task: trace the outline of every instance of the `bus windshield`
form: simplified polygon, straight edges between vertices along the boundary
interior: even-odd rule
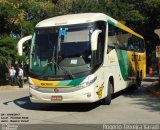
[[[30,73],[34,74],[38,76],[47,77],[66,76],[66,72],[73,75],[76,74],[89,71],[90,70],[91,58],[91,53],[90,38],[92,30],[92,26],[88,24],[83,24],[85,25],[78,25],[59,27],[54,27],[36,28],[33,36],[32,41],[30,55]]]

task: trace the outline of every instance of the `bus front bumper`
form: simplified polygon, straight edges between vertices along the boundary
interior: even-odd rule
[[[93,86],[89,86],[89,87],[84,88],[80,90],[74,92],[62,93],[44,93],[37,91],[32,88],[30,88],[30,98],[31,102],[36,103],[85,103],[94,102],[96,101],[94,97],[95,97],[94,95]]]

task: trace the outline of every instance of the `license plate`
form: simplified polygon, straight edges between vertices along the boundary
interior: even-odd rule
[[[62,101],[63,97],[61,96],[52,96],[51,99],[53,101]]]

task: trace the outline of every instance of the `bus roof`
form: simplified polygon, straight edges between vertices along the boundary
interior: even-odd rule
[[[107,17],[107,15],[100,13],[82,13],[78,14],[71,14],[59,16],[53,17],[42,21],[37,24],[36,27],[41,27],[52,26],[67,25],[73,24],[86,23],[97,21],[99,20],[106,21]]]
[[[112,18],[108,16],[107,19],[108,23],[112,24],[112,25],[122,29],[123,30],[128,32],[142,39],[144,39],[143,36],[142,36],[139,34],[135,32],[131,29],[123,24]]]
[[[128,32],[133,34],[134,35],[143,39],[143,37],[132,30],[126,26],[122,24],[116,20],[105,14],[101,13],[81,13],[77,14],[70,14],[66,15],[58,16],[43,20],[44,21],[39,22],[36,26],[37,27],[48,27],[55,26],[66,25],[77,24],[93,22],[98,21],[105,21],[111,24]]]

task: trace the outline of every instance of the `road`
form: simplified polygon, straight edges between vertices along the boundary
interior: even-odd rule
[[[133,89],[127,89],[116,94],[114,96],[112,100],[112,104],[108,106],[102,105],[101,106],[100,102],[89,104],[32,104],[29,99],[28,94],[28,89],[24,88],[25,89],[4,90],[0,92],[0,105],[1,123],[4,124],[2,117],[7,118],[7,115],[9,115],[9,118],[15,117],[19,118],[25,117],[24,122],[13,122],[16,124],[54,124],[144,124],[160,124],[160,98],[152,95],[147,91],[147,87],[143,86],[137,90]],[[10,120],[5,123],[10,123]]]

